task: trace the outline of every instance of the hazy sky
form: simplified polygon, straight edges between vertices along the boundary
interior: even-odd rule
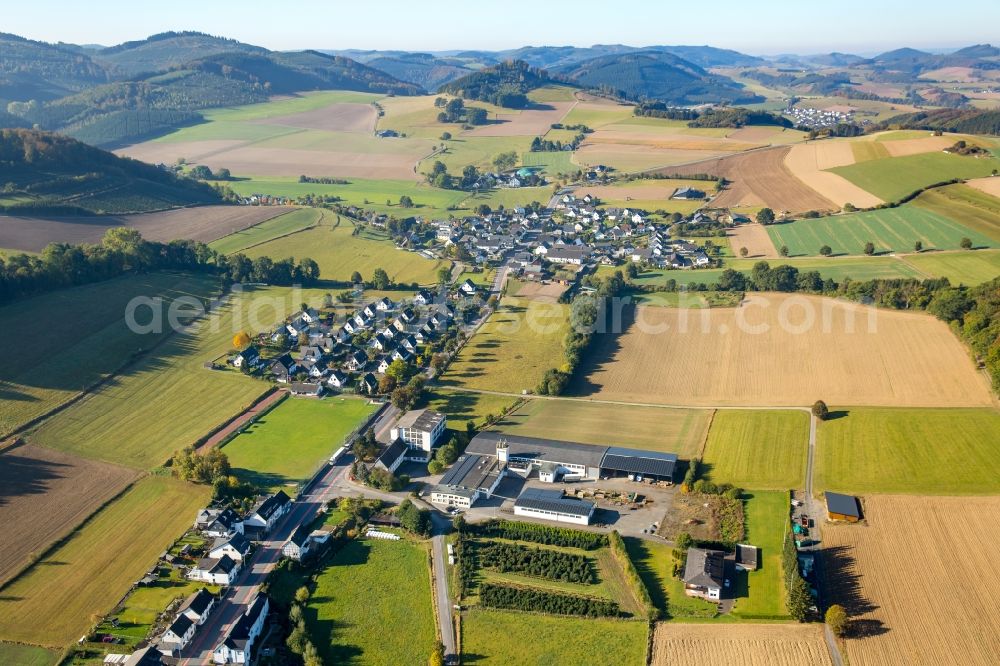
[[[161,3],[144,0],[30,0],[4,9],[0,30],[42,40],[111,45],[169,30],[195,30],[228,37],[278,50],[348,48],[422,50],[477,49],[495,50],[526,45],[659,44],[706,44],[758,54],[827,52],[833,50],[872,53],[906,45],[921,48],[946,48],[1000,40],[1000,3],[995,0],[952,0],[929,11],[920,10],[920,0],[599,0],[378,0],[170,0]]]

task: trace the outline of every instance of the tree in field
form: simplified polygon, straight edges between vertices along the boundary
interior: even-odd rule
[[[231,180],[232,176],[230,170],[226,168],[221,168],[215,173],[216,179],[221,180]]]
[[[451,270],[448,266],[444,266],[439,269],[437,273],[438,283],[441,284],[447,284],[450,282],[451,274]]]
[[[446,141],[453,139],[451,133],[446,131],[447,132],[443,132],[440,138],[441,140]]]
[[[923,243],[919,240],[917,240],[914,245],[914,251],[918,253],[922,252],[923,248]]]
[[[769,225],[774,223],[776,219],[774,212],[771,208],[764,207],[756,214],[756,221],[760,224],[765,225]]]
[[[638,270],[633,261],[633,263],[626,264],[625,273],[626,277],[630,280],[635,279],[638,275]]]
[[[741,257],[745,258],[746,257],[747,257],[749,253],[748,249],[745,246],[740,248],[739,252]]]
[[[373,272],[372,284],[373,288],[377,290],[383,291],[389,288],[391,281],[386,271],[382,268],[378,268]]]
[[[359,284],[364,282],[363,278],[360,272],[354,270],[351,277],[351,282],[354,284]]]
[[[402,195],[399,201],[399,205],[404,208],[412,208],[414,204],[412,198],[407,195]]]
[[[493,164],[500,173],[511,169],[516,165],[518,157],[516,152],[511,151],[509,152],[501,153],[493,160]]]
[[[837,604],[833,604],[826,610],[825,619],[826,624],[830,626],[831,631],[838,637],[843,637],[846,633],[849,619],[844,608]]]
[[[864,253],[869,256],[875,255],[875,245],[871,242],[866,242],[864,248]]]
[[[828,257],[832,254],[832,248],[828,245],[823,245],[819,250],[820,255]]]
[[[851,212],[855,212],[857,210],[856,206],[851,203],[847,202],[849,203],[845,203],[842,210],[849,213]]]
[[[811,409],[812,414],[819,420],[824,421],[829,417],[829,409],[825,402],[821,400],[817,400],[813,405]]]
[[[783,245],[780,249],[779,251],[780,255],[784,257],[788,257],[789,255],[789,248],[785,245]]]
[[[967,238],[968,237],[963,237],[960,241],[960,248],[967,250],[972,249],[973,245],[971,239]]]

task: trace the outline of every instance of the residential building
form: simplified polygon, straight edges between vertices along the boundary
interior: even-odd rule
[[[160,651],[167,655],[171,655],[176,651],[183,650],[195,635],[198,626],[189,618],[185,615],[178,615],[163,634],[160,639]]]
[[[269,601],[267,596],[259,593],[241,617],[233,624],[226,635],[213,652],[213,662],[217,664],[245,664],[250,663],[253,646],[262,632],[266,622],[269,609]]]
[[[408,446],[400,439],[395,439],[392,443],[383,450],[375,461],[374,466],[392,473],[405,461],[410,450]]]
[[[242,521],[232,509],[218,509],[206,508],[199,512],[195,522],[194,527],[210,537],[229,537],[242,533]]]
[[[683,578],[686,595],[716,601],[720,599],[724,583],[725,554],[721,551],[696,548],[689,548]]]
[[[562,490],[532,488],[528,487],[520,494],[514,505],[514,514],[518,516],[536,518],[579,525],[585,525],[590,524],[597,506],[592,502],[574,498],[564,497]]]
[[[251,538],[260,538],[266,535],[273,527],[291,508],[291,500],[283,491],[279,490],[272,495],[260,500],[243,522],[244,526],[244,533]]]
[[[251,549],[251,544],[249,540],[240,534],[230,537],[223,537],[217,538],[208,551],[208,558],[218,559],[225,555],[237,561],[243,561],[249,553]]]
[[[210,584],[226,586],[233,584],[241,571],[241,563],[225,555],[220,558],[203,558],[188,572],[187,577],[192,580],[202,581]]]
[[[210,593],[205,588],[201,588],[200,590],[190,595],[183,603],[178,610],[179,615],[185,616],[197,625],[203,625],[215,607],[216,603],[216,597]]]

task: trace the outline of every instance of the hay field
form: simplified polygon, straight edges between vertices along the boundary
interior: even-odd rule
[[[657,148],[652,148],[641,145],[607,144],[584,144],[573,154],[573,160],[582,165],[590,166],[605,164],[621,171],[630,172],[646,171],[663,167],[670,167],[728,155],[729,153],[722,151]]]
[[[82,522],[97,508],[121,491],[137,477],[136,472],[120,466],[88,460],[30,445],[22,445],[6,451],[0,457],[0,524],[4,524],[4,538],[0,546],[0,585],[30,561],[31,554],[40,554],[52,543],[62,537]]]
[[[676,453],[683,459],[698,455],[705,441],[712,416],[711,410],[684,409],[671,409],[618,405],[596,402],[556,400],[529,400],[516,411],[497,424],[495,429],[517,435],[555,439],[600,445],[611,445]],[[620,427],[623,422],[628,424],[627,428]]]
[[[785,211],[798,212],[810,210],[831,210],[839,207],[797,178],[785,164],[785,157],[792,148],[783,147],[754,151],[672,168],[663,172],[686,174],[705,173],[725,177],[732,184],[715,199],[714,204],[719,207],[753,207],[768,206],[778,212]]]
[[[864,208],[876,206],[884,202],[878,198],[838,175],[826,170],[832,168],[851,165],[855,162],[851,143],[845,142],[824,141],[793,145],[785,158],[785,166],[797,177],[810,187],[828,199],[841,206],[847,203]]]
[[[805,412],[785,410],[720,410],[714,415],[702,458],[704,475],[716,483],[730,483],[739,487],[757,489],[784,489],[802,487],[804,481],[809,437],[809,419]]]
[[[891,157],[900,157],[941,151],[954,145],[957,140],[964,138],[957,135],[944,135],[942,136],[927,136],[920,138],[893,140],[886,141],[885,146]]]
[[[1000,158],[978,158],[937,152],[869,160],[832,170],[861,188],[886,201],[896,201],[928,185],[957,178],[966,179],[988,176],[993,169],[1000,168]],[[893,142],[855,142],[854,146],[870,145],[887,146]]]
[[[180,239],[188,239],[209,242],[238,230],[250,227],[293,210],[285,207],[214,206],[203,206],[140,214],[91,217],[43,218],[20,216],[0,216],[0,248],[30,252],[39,252],[50,243],[56,242],[77,244],[88,243],[99,243],[108,229],[123,226],[134,227],[148,240],[163,242]]]
[[[492,114],[490,119],[493,123],[464,132],[463,136],[470,137],[543,136],[550,130],[552,124],[560,123],[572,109],[575,103],[564,101],[548,101],[543,103],[538,103],[529,108],[520,111]],[[475,106],[476,102],[469,105]]]
[[[924,314],[880,310],[828,298],[754,293],[739,308],[698,310],[637,307],[634,321],[621,336],[605,336],[583,368],[582,378],[573,386],[574,394],[606,400],[696,406],[729,405],[789,406],[810,404],[821,397],[830,403],[913,406],[991,406],[990,390],[959,341],[943,322]]]
[[[745,624],[720,626],[691,624],[660,623],[656,626],[653,642],[652,665],[657,666],[668,666],[682,663],[688,666],[716,666],[723,664],[753,666],[818,666],[832,664],[823,637],[822,628],[818,625],[782,624]]]
[[[987,177],[970,180],[967,184],[972,187],[995,197],[1000,197],[1000,178],[994,177]]]
[[[867,521],[865,525],[826,525],[823,532],[827,585],[833,600],[844,605],[852,619],[852,636],[846,640],[847,656],[853,666],[879,666],[904,663],[914,666],[960,663],[971,666],[995,664],[1000,647],[1000,613],[994,601],[1000,590],[1000,552],[984,543],[983,532],[970,526],[988,523],[1000,513],[1000,497],[968,498],[876,496],[865,498],[864,505]]]
[[[83,525],[56,549],[8,585],[0,596],[0,639],[60,648],[79,638],[91,624],[93,615],[107,613],[136,580],[155,562],[158,555],[191,524],[192,515],[210,499],[211,487],[196,486],[161,476],[146,478]]]
[[[738,225],[727,231],[730,246],[734,255],[739,254],[740,248],[747,247],[749,258],[762,258],[769,259],[778,258],[778,253],[766,227],[755,223]]]
[[[982,250],[974,252],[949,252],[907,255],[903,260],[923,273],[936,277],[947,277],[953,285],[963,284],[971,286],[981,284],[1000,275],[1000,251],[988,250]]]
[[[503,298],[500,306],[462,349],[441,378],[443,386],[519,393],[523,390],[534,390],[546,371],[563,365],[563,340],[568,329],[568,305],[542,303],[508,296]]]

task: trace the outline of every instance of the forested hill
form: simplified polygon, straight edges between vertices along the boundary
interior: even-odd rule
[[[54,45],[26,39],[15,35],[0,33],[0,100],[34,100],[46,101],[62,97],[90,86],[105,83],[109,80],[109,75],[104,65],[95,62],[90,56],[61,45]]]
[[[967,134],[974,134],[1000,136],[1000,111],[994,110],[959,109],[940,109],[899,115],[891,118],[880,124],[878,129],[912,129],[937,130]]]
[[[552,77],[547,71],[533,67],[523,61],[508,61],[470,74],[441,87],[441,91],[472,100],[482,101],[509,108],[524,108],[530,104],[526,93],[553,83],[565,83],[566,81]]]
[[[263,55],[268,53],[267,49],[242,43],[236,40],[213,36],[196,32],[166,32],[141,40],[128,42],[101,50],[95,55],[95,59],[104,64],[120,75],[128,77],[166,71],[177,67],[194,60],[224,53],[239,53]]]
[[[64,136],[34,130],[16,129],[2,129],[0,135],[0,213],[58,215],[142,212],[195,204],[220,203],[223,197],[210,186],[135,160],[120,157]]]
[[[672,54],[656,51],[645,51],[599,57],[558,71],[562,75],[582,86],[603,91],[632,101],[655,100],[677,104],[725,103],[732,104],[742,104],[763,101],[758,96],[746,90],[728,78],[711,74],[697,65]]]

